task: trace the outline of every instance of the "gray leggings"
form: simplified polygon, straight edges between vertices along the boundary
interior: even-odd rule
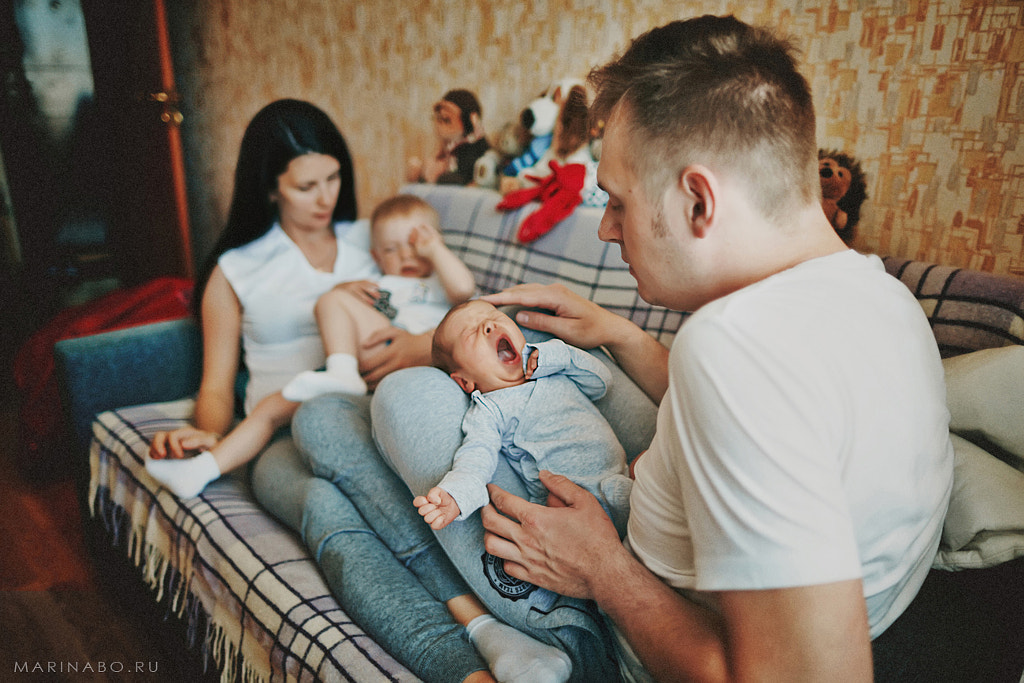
[[[498,617],[544,641],[563,647],[574,661],[574,681],[615,681],[618,677],[610,636],[594,604],[532,589],[526,600],[511,602],[494,589],[483,574],[481,530],[478,515],[458,525],[463,531],[457,544],[442,533],[440,544],[412,506],[412,494],[381,457],[373,436],[392,453],[413,452],[422,455],[425,466],[450,468],[452,454],[461,440],[461,421],[469,400],[448,377],[431,368],[414,368],[392,374],[380,385],[374,400],[374,435],[370,431],[370,398],[332,394],[305,402],[291,422],[296,448],[271,446],[257,464],[252,477],[259,501],[300,532],[342,607],[374,640],[426,681],[458,681],[486,666],[446,609],[444,601],[473,590]],[[613,367],[614,380],[608,395],[598,402],[631,459],[649,445],[654,429],[656,408],[617,367]],[[516,476],[508,469],[496,481],[517,492]],[[417,443],[411,452],[400,445]]]
[[[453,620],[443,602],[468,590],[416,515],[407,489],[381,461],[369,435],[369,398],[328,395],[303,404],[292,422],[294,441],[286,435],[276,439],[262,454],[252,470],[253,493],[265,508],[300,534],[340,605],[373,639],[422,680],[440,683],[460,682],[470,674],[488,667],[465,635],[465,629]],[[374,501],[396,500],[395,511],[413,510],[406,520],[390,518]],[[320,455],[314,463],[317,477],[296,446]],[[350,466],[334,472],[328,466],[336,459]]]

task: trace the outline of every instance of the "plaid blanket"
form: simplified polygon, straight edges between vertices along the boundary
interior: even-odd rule
[[[987,348],[996,348],[1013,344],[1024,345],[1024,279],[898,258],[886,257],[883,261],[888,272],[899,279],[913,292],[927,314],[938,343],[941,355],[945,358]]]
[[[222,670],[221,681],[414,681],[419,680],[388,655],[341,610],[300,540],[263,511],[251,496],[245,476],[226,476],[208,486],[199,497],[181,502],[151,479],[144,469],[144,457],[153,432],[181,427],[192,414],[194,400],[185,400],[125,408],[100,414],[94,424],[90,456],[91,470],[90,499],[93,515],[101,518],[116,541],[124,547],[159,600],[166,599],[179,618],[187,619],[192,638],[202,637],[203,652]]]

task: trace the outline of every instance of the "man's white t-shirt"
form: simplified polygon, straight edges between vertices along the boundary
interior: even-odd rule
[[[674,588],[707,591],[783,588],[862,578],[872,637],[877,636],[903,611],[916,594],[935,556],[952,484],[952,457],[942,366],[934,338],[919,303],[900,282],[886,273],[879,259],[846,251],[809,261],[703,306],[682,326],[669,354],[669,388],[659,410],[656,435],[648,452],[638,461],[629,522],[628,545],[647,567]]]

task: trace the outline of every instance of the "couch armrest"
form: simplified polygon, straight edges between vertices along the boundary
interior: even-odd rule
[[[202,363],[200,332],[194,320],[188,318],[149,324],[60,341],[54,347],[57,380],[66,421],[72,430],[78,446],[85,448],[90,440],[92,420],[97,413],[116,408],[145,403],[174,400],[194,394],[198,390]]]

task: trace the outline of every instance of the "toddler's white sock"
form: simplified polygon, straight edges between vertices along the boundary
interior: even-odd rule
[[[547,645],[498,620],[489,613],[475,618],[466,627],[471,641],[487,662],[495,678],[501,683],[564,683],[568,680],[572,670],[571,660],[564,652],[555,647]]]
[[[358,370],[358,362],[354,355],[337,353],[328,356],[325,371],[306,371],[299,374],[288,383],[281,392],[284,398],[290,401],[297,402],[305,401],[325,393],[343,393],[363,395],[367,393],[367,387]]]
[[[147,459],[145,466],[148,473],[161,484],[167,488],[179,498],[189,498],[194,497],[201,493],[208,484],[221,476],[221,472],[211,452],[204,451],[195,457],[183,459]]]

